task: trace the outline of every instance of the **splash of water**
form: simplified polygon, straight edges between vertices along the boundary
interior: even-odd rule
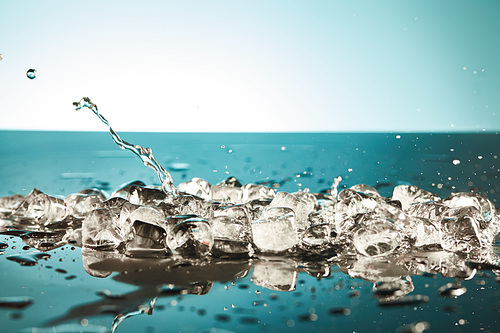
[[[97,105],[92,102],[89,97],[83,97],[77,102],[73,102],[73,104],[76,108],[77,111],[84,107],[90,109],[109,129],[112,138],[115,143],[124,150],[128,150],[132,152],[140,158],[145,166],[152,168],[157,174],[162,185],[162,188],[165,193],[170,193],[177,196],[177,191],[173,183],[173,180],[169,172],[167,171],[158,163],[153,154],[151,148],[147,147],[145,148],[139,145],[132,144],[125,141],[113,130],[108,121],[103,115],[99,113]]]

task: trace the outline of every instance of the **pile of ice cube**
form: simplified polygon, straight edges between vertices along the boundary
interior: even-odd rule
[[[491,201],[475,193],[456,193],[444,199],[415,186],[399,185],[395,187],[391,198],[383,198],[372,186],[356,185],[336,193],[336,187],[329,193],[310,193],[307,189],[293,193],[278,192],[266,186],[250,184],[242,185],[233,177],[213,186],[203,179],[195,178],[178,186],[179,195],[165,193],[160,187],[148,186],[139,181],[128,183],[108,196],[101,190],[89,189],[70,195],[63,199],[47,195],[35,189],[26,196],[16,195],[0,198],[0,226],[22,229],[51,229],[65,232],[63,239],[76,241],[86,248],[105,251],[117,251],[133,257],[163,257],[173,255],[188,257],[248,257],[265,254],[313,255],[327,259],[346,252],[363,256],[380,256],[407,249],[426,247],[468,253],[491,247],[495,236],[500,230],[500,220]]]

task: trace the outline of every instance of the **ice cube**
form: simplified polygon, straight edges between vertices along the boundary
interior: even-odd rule
[[[308,201],[305,201],[295,195],[290,194],[285,192],[278,192],[275,197],[271,202],[268,207],[270,208],[275,207],[286,207],[292,209],[295,215],[294,226],[297,230],[303,230],[307,228],[307,218],[308,214],[314,210],[314,205],[316,201],[315,197],[310,194],[306,192],[301,192],[295,193],[298,195]]]
[[[338,199],[335,210],[335,229],[338,234],[343,234],[350,230],[355,225],[354,219],[357,215],[372,212],[379,203],[373,198],[363,193],[357,192],[351,189],[343,189],[338,195]]]
[[[281,260],[262,260],[256,263],[253,267],[253,271],[251,281],[256,285],[269,289],[279,291],[292,291],[296,289],[297,273],[297,265],[295,261],[286,259]]]
[[[247,184],[242,186],[243,195],[241,201],[245,203],[254,200],[266,200],[275,198],[275,193],[274,189],[261,185]]]
[[[0,198],[0,218],[3,214],[5,216],[9,214],[14,210],[21,204],[24,199],[24,196],[17,194],[15,194],[15,195],[3,197]]]
[[[107,208],[99,208],[101,209],[96,209],[90,212],[83,221],[82,226],[82,242],[85,247],[104,250],[114,250],[121,246],[125,241],[123,237],[121,229],[119,226],[119,218],[118,214],[112,212],[112,210]]]
[[[217,185],[235,187],[242,187],[242,184],[235,178],[237,177],[232,176],[218,183]]]
[[[300,235],[300,247],[307,251],[316,253],[320,253],[326,250],[330,247],[331,243],[331,231],[330,224],[325,223],[323,224],[317,224],[310,227]]]
[[[400,229],[403,234],[410,238],[412,246],[419,247],[441,243],[439,228],[429,220],[424,218],[410,216],[403,219],[398,219],[392,220]]]
[[[212,228],[214,240],[214,249],[223,253],[249,253],[251,240],[248,220],[245,224],[230,216],[217,216],[210,219],[209,222]]]
[[[438,196],[432,193],[425,190],[421,189],[416,186],[404,185],[397,185],[393,191],[392,200],[398,200],[401,202],[403,210],[407,210],[410,204],[415,203],[422,203],[432,201],[439,201],[440,199]]]
[[[262,215],[263,211],[267,208],[271,201],[269,200],[252,200],[252,201],[245,203],[250,215],[250,219],[253,221],[259,219]]]
[[[264,211],[263,215],[259,220],[252,222],[251,226],[254,245],[261,251],[275,253],[283,252],[295,246],[298,241],[294,225],[295,215],[291,208],[283,207],[270,207]]]
[[[93,209],[93,205],[106,200],[106,198],[103,192],[99,190],[95,189],[88,189],[72,194],[68,195],[64,200],[65,205],[68,206],[69,214],[76,218],[83,218]]]
[[[111,194],[110,198],[119,197],[124,198],[124,199],[128,198],[131,188],[135,186],[144,187],[146,186],[146,184],[139,180],[135,180],[137,181],[126,182],[128,183],[123,184]]]
[[[197,196],[205,200],[210,200],[211,196],[210,197],[211,186],[209,182],[200,178],[196,177],[189,181],[179,184],[177,188],[178,191]]]
[[[154,224],[146,223],[136,220],[132,226],[132,235],[128,237],[131,238],[126,244],[126,255],[132,257],[166,257],[168,249],[165,244],[166,232],[164,229]]]
[[[486,221],[482,219],[482,215],[478,208],[469,206],[471,207],[467,207],[451,208],[445,212],[443,220],[441,222],[440,234],[441,240],[441,246],[446,250],[456,252],[470,252],[491,245],[494,237],[490,230]]]
[[[12,213],[13,218],[18,221],[28,221],[35,224],[42,224],[47,225],[63,221],[68,215],[68,210],[63,200],[43,193],[35,188],[30,192]]]
[[[111,198],[107,200],[102,202],[98,202],[93,205],[93,209],[106,208],[111,209],[114,213],[119,214],[124,204],[128,203],[128,200],[125,199],[121,197],[111,197]]]
[[[467,207],[473,207],[477,208],[480,212],[484,220],[489,222],[495,215],[495,207],[493,203],[487,199],[477,194],[473,193],[453,193],[449,198],[443,199],[442,203],[448,207],[454,208]]]
[[[127,203],[122,206],[119,217],[118,224],[118,230],[120,230],[121,236],[124,240],[128,241],[134,237],[136,233],[133,229],[133,224],[137,221],[150,224],[161,228],[166,229],[167,227],[165,215],[161,209],[149,206],[136,205],[131,203]]]
[[[142,205],[156,206],[162,202],[167,198],[167,194],[160,189],[151,187],[133,186],[132,185],[126,199],[131,203],[135,204]]]
[[[447,206],[439,202],[428,202],[424,203],[418,203],[410,204],[406,210],[406,214],[413,217],[423,218],[428,220],[435,225],[439,227],[443,214],[448,208]]]
[[[213,185],[211,188],[211,200],[218,201],[224,203],[235,203],[233,204],[243,203],[243,191],[240,187],[236,187],[224,185]]]
[[[399,246],[401,238],[400,233],[400,229],[392,222],[383,218],[375,217],[375,218],[365,221],[356,226],[355,230],[353,233],[353,243],[359,253],[368,256],[378,256],[388,254],[394,251]]]
[[[158,205],[158,208],[162,209],[166,217],[170,216],[192,214],[199,216],[206,216],[208,213],[208,206],[204,200],[199,197],[191,195],[183,195],[175,197],[167,197],[163,202]]]
[[[169,230],[167,230],[167,246],[173,251],[183,256],[192,257],[204,257],[208,255],[213,247],[214,241],[212,230],[209,223],[205,220],[200,218],[190,218],[184,219],[180,218],[178,222],[173,225],[169,222]],[[171,218],[171,222],[175,221]]]
[[[350,189],[373,197],[380,197],[380,195],[378,191],[374,188],[371,186],[363,184],[356,184],[358,185],[351,186]]]

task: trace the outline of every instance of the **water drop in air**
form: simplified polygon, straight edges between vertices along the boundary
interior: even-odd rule
[[[26,74],[28,78],[32,80],[32,79],[36,78],[37,71],[34,69],[29,69]]]
[[[460,160],[456,159],[455,160],[454,159],[452,163],[455,165],[456,165],[460,164]]]

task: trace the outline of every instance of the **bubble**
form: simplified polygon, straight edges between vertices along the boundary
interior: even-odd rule
[[[37,72],[35,69],[29,69],[26,74],[29,79],[31,79],[31,80],[36,78]]]

